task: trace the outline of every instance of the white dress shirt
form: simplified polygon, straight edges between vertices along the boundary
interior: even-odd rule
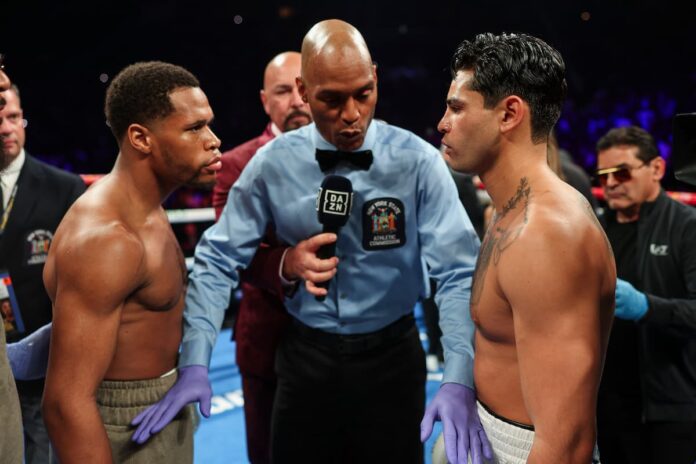
[[[19,154],[4,170],[0,171],[0,186],[2,189],[3,211],[7,206],[13,189],[17,182],[21,170],[25,161],[25,152],[23,148]]]

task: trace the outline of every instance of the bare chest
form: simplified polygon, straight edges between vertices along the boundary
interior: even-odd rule
[[[477,268],[472,291],[471,316],[479,335],[492,343],[514,344],[514,327],[511,307],[500,289],[497,279],[497,270],[495,265],[488,263],[487,269]]]
[[[155,311],[166,311],[179,306],[183,303],[183,299],[186,283],[187,275],[184,257],[170,226],[166,224],[158,227],[149,228],[143,232],[141,236],[145,250],[145,277],[144,284],[136,291],[131,299],[146,310]]]
[[[514,343],[514,335],[513,314],[510,304],[501,288],[498,277],[501,266],[507,265],[503,257],[508,249],[518,238],[526,223],[524,216],[509,220],[504,219],[491,224],[482,242],[475,270],[472,287],[471,304],[471,315],[480,335],[493,342],[506,343]]]

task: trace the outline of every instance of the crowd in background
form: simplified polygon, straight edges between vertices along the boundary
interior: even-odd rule
[[[559,146],[570,154],[575,162],[591,175],[596,163],[595,142],[612,127],[635,125],[642,127],[654,135],[661,156],[667,160],[667,173],[662,184],[669,190],[694,191],[693,187],[676,180],[672,173],[670,161],[672,138],[672,119],[678,105],[683,108],[693,108],[696,112],[696,92],[687,88],[676,94],[677,89],[648,90],[624,89],[618,92],[608,88],[598,90],[588,102],[582,102],[569,98],[556,128]],[[109,144],[104,144],[103,153],[91,153],[81,150],[70,153],[36,153],[37,157],[55,166],[77,173],[99,173],[108,172],[116,152]],[[169,198],[165,204],[169,209],[211,207],[210,192],[183,186]],[[181,237],[184,251],[193,251],[194,243],[187,244],[193,235],[198,236],[203,230],[192,224],[174,227]],[[431,126],[410,128],[437,147],[441,136],[435,129],[436,120]],[[398,118],[397,114],[389,114],[390,105],[383,105],[376,116],[388,121]],[[240,140],[223,140],[223,149],[228,149],[236,145]],[[382,84],[387,87],[391,82],[388,76]],[[211,102],[214,109],[222,103]],[[392,78],[392,84],[396,84],[395,79],[399,78],[400,74]],[[442,103],[433,95],[436,104]],[[255,106],[248,111],[259,111]],[[217,120],[217,126],[225,123]],[[381,93],[389,95],[388,89]],[[696,82],[696,71],[692,79]],[[26,130],[31,131],[30,125]]]

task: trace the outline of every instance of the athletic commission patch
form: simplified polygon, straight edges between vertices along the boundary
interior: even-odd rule
[[[364,203],[362,212],[363,234],[363,249],[370,250],[388,249],[402,246],[406,243],[405,228],[405,216],[403,203],[399,200],[395,198],[382,198],[371,200]]]
[[[50,245],[54,236],[50,230],[39,229],[28,233],[25,237],[25,264],[27,266],[45,263]]]

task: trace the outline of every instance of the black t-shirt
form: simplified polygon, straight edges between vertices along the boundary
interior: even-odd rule
[[[600,388],[599,409],[604,411],[604,419],[617,420],[640,420],[641,408],[641,388],[639,372],[639,351],[638,328],[635,322],[615,318],[612,327]],[[613,249],[616,261],[618,277],[629,282],[635,286],[637,282],[637,221],[629,223],[611,223],[607,228],[606,232]]]

